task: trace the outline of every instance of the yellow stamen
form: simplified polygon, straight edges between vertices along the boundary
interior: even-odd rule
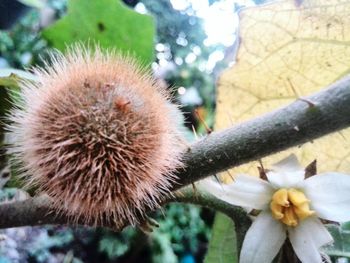
[[[308,203],[304,203],[304,204],[297,206],[293,206],[294,210],[294,211],[300,220],[302,220],[310,216],[315,214],[315,211],[312,210],[311,211]]]
[[[298,225],[298,222],[302,220],[315,214],[315,211],[310,210],[310,205],[309,207],[310,200],[307,199],[304,193],[299,190],[293,188],[287,189],[283,188],[276,191],[272,197],[272,200],[270,204],[270,208],[272,213],[273,218],[280,221],[289,226],[293,227]]]
[[[288,197],[288,193],[287,189],[283,188],[275,192],[272,197],[273,202],[275,202],[275,203],[285,207],[289,207],[290,203],[289,205]]]
[[[276,203],[277,202],[272,201],[270,204],[270,208],[272,212],[273,217],[278,220],[283,218],[284,216],[283,211],[284,207]]]
[[[290,189],[288,189],[288,199],[291,201],[293,205],[297,206],[301,205],[305,203],[309,203],[311,201],[307,199],[303,192],[297,190],[293,188]]]
[[[284,216],[281,220],[283,223],[289,226],[297,226],[298,222],[298,220],[297,216],[294,211],[292,207],[286,207],[284,211]]]

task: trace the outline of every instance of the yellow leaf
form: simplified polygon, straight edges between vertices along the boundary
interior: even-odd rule
[[[219,80],[218,91],[216,129],[219,130],[261,115],[287,104],[297,99],[322,89],[350,72],[350,1],[338,0],[316,0],[302,1],[285,0],[279,2],[243,10],[240,14],[240,43],[238,51],[236,65],[224,72]],[[319,172],[329,171],[350,172],[350,128],[321,138],[298,147],[273,155],[263,159],[264,166],[267,167],[293,152],[298,156],[304,166],[317,158]],[[257,161],[232,169],[233,174],[246,173],[258,175]],[[301,132],[295,126],[296,132]]]

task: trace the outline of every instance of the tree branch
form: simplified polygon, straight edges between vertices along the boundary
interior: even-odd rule
[[[0,229],[7,228],[25,226],[31,225],[30,226],[51,224],[68,225],[85,225],[83,220],[76,222],[71,218],[62,213],[58,213],[51,208],[51,202],[49,196],[45,195],[39,195],[41,196],[33,197],[29,198],[23,201],[19,201],[4,203],[0,205]],[[110,223],[105,223],[103,226],[119,232],[122,229],[116,229],[115,226]]]
[[[200,205],[207,208],[211,209],[215,208],[215,210],[219,211],[225,214],[229,217],[236,222],[243,221],[250,222],[246,212],[241,208],[227,203],[209,194],[202,191],[196,190],[194,191],[191,186],[187,186],[175,192],[173,197],[169,197],[166,201],[166,203],[173,202],[188,203]]]
[[[265,115],[243,123],[222,131],[214,132],[193,144],[185,155],[186,170],[179,172],[179,184],[174,186],[175,189],[232,167],[263,158],[268,155],[308,142],[320,137],[350,126],[350,76],[335,83],[328,88],[302,100],[297,100],[287,106]],[[312,102],[314,106],[310,106],[306,101]]]
[[[50,199],[44,195],[33,198],[30,198],[24,201],[11,202],[0,204],[0,224],[1,228],[6,228],[22,226],[29,225],[56,224],[64,224],[67,218],[61,218],[50,211]]]
[[[230,204],[207,193],[198,190],[194,191],[191,186],[187,186],[175,192],[174,197],[169,199],[170,202],[178,202],[196,204],[210,209],[214,209],[225,214],[233,220],[235,225],[237,240],[238,251],[240,251],[246,232],[251,224],[251,220],[248,216],[246,211],[239,207]]]
[[[312,102],[313,106],[303,100],[298,100],[285,107],[263,116],[222,131],[212,133],[193,144],[184,155],[185,169],[178,172],[179,182],[173,186],[174,191],[181,187],[234,166],[258,159],[273,153],[308,142],[322,136],[350,126],[350,78],[346,78],[332,85],[327,89],[319,92],[305,99]],[[64,224],[70,221],[64,216],[58,216],[50,212],[48,200],[44,200],[37,197],[25,201],[0,205],[0,228],[29,225],[48,224]]]

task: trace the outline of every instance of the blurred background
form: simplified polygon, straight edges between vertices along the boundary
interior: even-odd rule
[[[153,16],[156,23],[156,35],[154,41],[154,61],[151,66],[155,76],[167,86],[171,88],[175,98],[182,106],[188,129],[188,140],[194,140],[192,125],[199,135],[205,133],[205,127],[194,113],[196,109],[208,125],[213,126],[215,107],[215,84],[217,76],[221,71],[234,63],[234,57],[238,41],[236,35],[238,24],[238,11],[244,7],[260,4],[265,1],[229,0],[124,0],[125,5],[139,13]],[[0,263],[15,262],[77,262],[180,262],[185,263],[202,262],[207,248],[215,212],[190,205],[171,204],[156,212],[151,216],[159,222],[160,227],[147,236],[135,228],[127,228],[121,233],[115,233],[105,229],[97,229],[82,227],[49,226],[45,227],[28,227],[0,230]],[[0,76],[6,76],[15,69],[29,69],[34,65],[42,65],[47,53],[54,45],[43,36],[42,31],[67,14],[67,0],[40,1],[36,0],[0,0]],[[0,201],[19,200],[27,194],[7,184],[0,191]],[[2,159],[1,188],[6,182],[8,171]],[[4,113],[8,100],[1,100],[1,114]]]

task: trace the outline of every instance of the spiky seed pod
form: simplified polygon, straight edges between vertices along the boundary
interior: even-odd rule
[[[75,220],[82,219],[87,223],[101,224],[107,220],[119,226],[126,221],[132,224],[137,222],[137,215],[143,213],[146,208],[157,208],[160,197],[168,193],[170,185],[175,178],[173,171],[181,165],[180,156],[182,151],[178,109],[170,103],[167,91],[158,86],[151,76],[139,68],[133,60],[111,52],[104,53],[97,48],[93,52],[75,45],[66,56],[59,53],[52,56],[52,63],[44,68],[33,69],[38,77],[36,83],[23,82],[20,105],[11,112],[9,130],[13,143],[10,147],[10,151],[23,165],[23,177],[29,187],[36,186],[39,192],[48,194],[52,198],[54,208],[69,215]]]

